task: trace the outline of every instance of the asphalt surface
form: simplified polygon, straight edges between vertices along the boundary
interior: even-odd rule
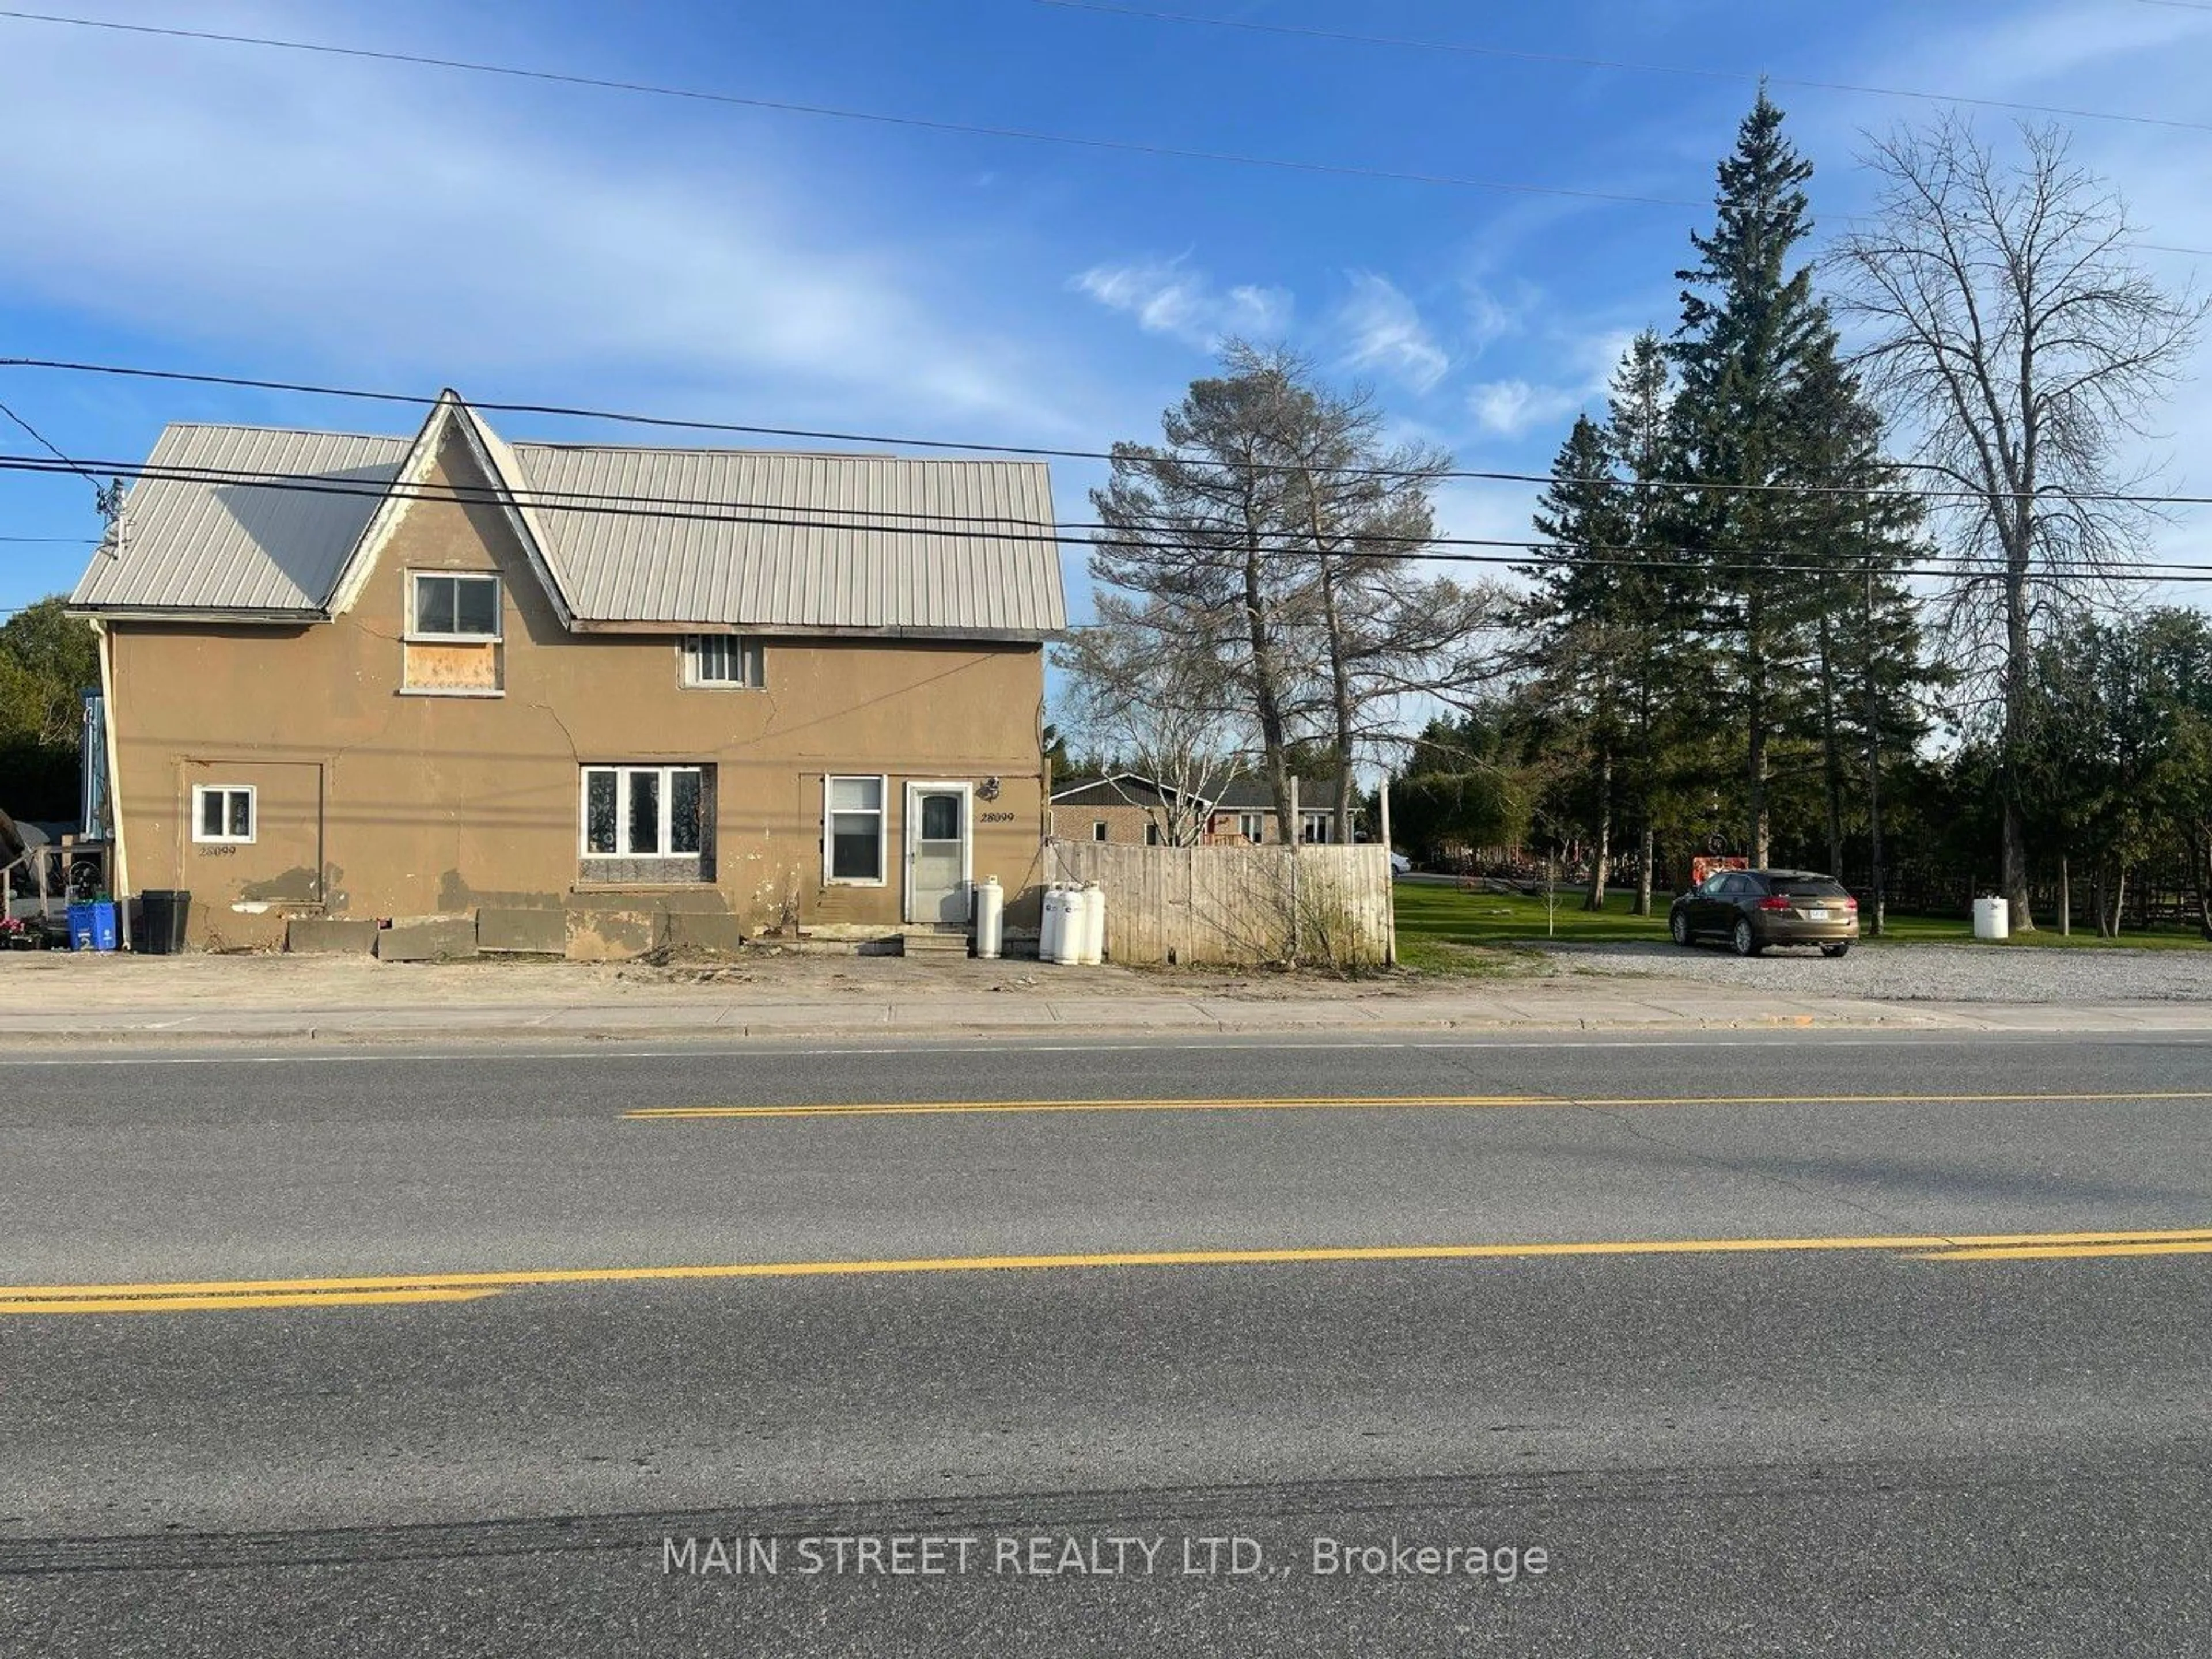
[[[48,1654],[1752,1652],[2129,1654],[2212,1650],[2212,1243],[2108,1237],[2212,1228],[2212,1043],[2180,1040],[1808,1035],[1783,1037],[702,1052],[94,1054],[0,1064],[0,1653]],[[967,1571],[891,1575],[809,1540],[971,1538]],[[837,1104],[964,1108],[1018,1109],[634,1118],[625,1113]],[[1318,1573],[1332,1540],[1372,1546],[1380,1573]],[[2106,1235],[2014,1260],[1977,1239]],[[637,1278],[633,1269],[761,1266],[765,1274]],[[1344,1259],[1382,1246],[1462,1251],[1449,1259]],[[1117,1266],[1036,1262],[1097,1252],[1155,1258]]]

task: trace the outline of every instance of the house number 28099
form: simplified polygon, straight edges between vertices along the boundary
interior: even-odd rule
[[[979,814],[979,822],[982,823],[1006,823],[1016,822],[1017,814],[1011,811],[994,811]]]

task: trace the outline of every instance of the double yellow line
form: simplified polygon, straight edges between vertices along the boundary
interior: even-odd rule
[[[1820,1252],[1886,1252],[1930,1261],[1971,1261],[2212,1254],[2212,1228],[2154,1231],[1544,1242],[869,1259],[271,1279],[0,1286],[0,1315],[105,1314],[399,1304],[471,1301],[521,1288],[657,1282],[1092,1268],[1188,1267]]]
[[[2023,1104],[2212,1101],[2212,1091],[2155,1091],[2089,1093],[1911,1093],[1599,1097],[1534,1094],[1340,1097],[1043,1099],[762,1105],[690,1105],[633,1109],[622,1114],[626,1120],[652,1121],[1063,1113],[1152,1113],[1300,1110],[1462,1109],[1530,1108],[1633,1108],[1752,1106]]]

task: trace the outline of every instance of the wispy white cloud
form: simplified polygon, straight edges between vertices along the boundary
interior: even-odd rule
[[[1280,333],[1290,323],[1294,297],[1285,289],[1244,284],[1218,289],[1206,273],[1192,268],[1182,255],[1175,258],[1092,266],[1073,279],[1075,289],[1109,308],[1132,316],[1145,331],[1169,336],[1211,351],[1230,337],[1261,337]]]
[[[781,185],[744,164],[745,133],[711,152],[548,119],[525,93],[455,98],[438,79],[368,65],[321,66],[309,77],[286,57],[176,46],[82,31],[11,26],[0,64],[0,100],[19,131],[40,135],[0,170],[0,294],[63,307],[99,321],[276,356],[447,377],[591,372],[665,385],[744,382],[791,408],[836,399],[847,412],[944,410],[1034,426],[1054,423],[1027,353],[962,285],[957,258],[911,239],[857,237],[848,211],[817,211],[786,161]],[[248,7],[225,15],[230,26],[273,20]]]
[[[1523,380],[1514,379],[1480,383],[1469,389],[1468,407],[1483,433],[1501,437],[1517,437],[1539,426],[1558,422],[1583,406],[1587,393],[1559,386],[1534,384]]]
[[[1424,321],[1415,303],[1384,276],[1365,270],[1350,273],[1352,292],[1337,313],[1335,321],[1344,338],[1342,362],[1351,369],[1384,374],[1420,393],[1431,391],[1451,368],[1451,358]]]

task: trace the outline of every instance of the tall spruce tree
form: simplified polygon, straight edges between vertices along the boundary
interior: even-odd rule
[[[1719,654],[1722,704],[1741,735],[1747,848],[1755,864],[1767,862],[1773,839],[1773,786],[1777,746],[1816,722],[1820,618],[1833,598],[1804,568],[1827,562],[1825,544],[1840,505],[1820,492],[1844,487],[1828,428],[1840,396],[1856,397],[1837,368],[1838,336],[1796,250],[1812,229],[1804,185],[1814,169],[1782,133],[1783,113],[1762,91],[1720,167],[1713,230],[1691,237],[1698,263],[1676,273],[1683,283],[1681,321],[1668,349],[1680,377],[1670,421],[1681,487],[1674,495],[1680,538],[1704,559],[1709,571],[1706,626]]]
[[[1618,772],[1629,735],[1638,598],[1626,550],[1632,522],[1606,428],[1579,415],[1558,456],[1533,520],[1544,556],[1520,571],[1533,585],[1525,612],[1531,665],[1535,672],[1547,723],[1576,749],[1583,763],[1568,795],[1577,802],[1575,814],[1589,832],[1590,878],[1583,908],[1601,910],[1613,849]]]

